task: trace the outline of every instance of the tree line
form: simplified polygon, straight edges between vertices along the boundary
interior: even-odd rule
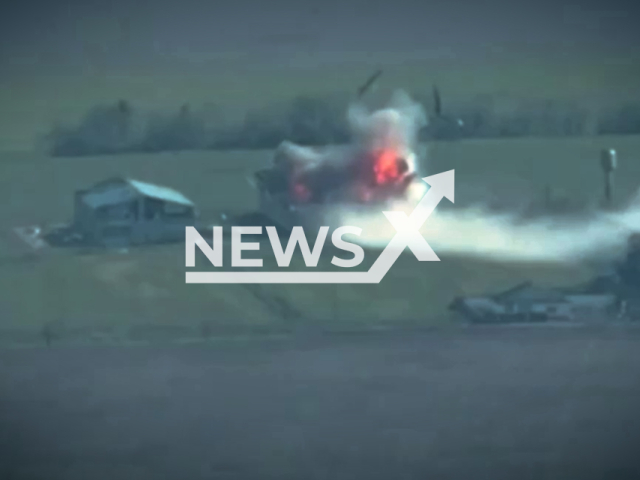
[[[77,156],[124,153],[196,150],[273,149],[284,139],[307,145],[342,144],[349,141],[349,132],[346,118],[347,100],[343,98],[299,96],[286,103],[249,110],[243,120],[231,125],[223,124],[219,111],[212,109],[193,110],[188,104],[171,113],[147,112],[137,109],[126,99],[107,105],[98,105],[90,109],[76,125],[54,126],[45,139],[47,151],[51,156]],[[568,136],[630,134],[640,134],[640,102],[614,105],[594,111],[576,103],[554,100],[521,100],[508,110],[496,108],[490,99],[486,99],[458,104],[446,113],[462,122],[441,121],[436,117],[430,117],[430,124],[422,134],[424,139],[447,140],[469,138],[506,138],[541,136]],[[429,97],[417,95],[418,101],[427,107],[430,101]]]

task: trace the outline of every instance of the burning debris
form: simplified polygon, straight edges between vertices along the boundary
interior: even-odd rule
[[[396,195],[402,195],[408,185],[415,177],[415,171],[412,171],[411,158],[391,148],[382,148],[370,151],[327,149],[323,151],[311,150],[286,142],[281,145],[276,154],[274,165],[274,175],[282,176],[286,184],[289,200],[292,204],[321,203],[333,200],[366,203],[387,198]]]
[[[256,177],[262,196],[262,210],[267,216],[272,217],[273,204],[269,202],[275,197],[279,198],[278,204],[289,210],[313,205],[336,204],[378,204],[391,200],[405,198],[411,185],[421,181],[417,169],[417,156],[415,152],[418,130],[426,124],[426,116],[420,106],[413,103],[409,97],[402,93],[396,93],[390,107],[370,113],[362,105],[355,105],[347,112],[353,140],[352,146],[344,147],[329,146],[322,148],[305,147],[285,141],[276,150],[271,168],[257,172]]]

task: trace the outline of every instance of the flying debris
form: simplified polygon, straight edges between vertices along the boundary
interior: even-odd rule
[[[434,85],[433,90],[434,116],[436,118],[447,123],[455,125],[457,127],[463,127],[464,123],[461,118],[456,118],[448,116],[443,113],[441,96],[438,87]]]
[[[383,72],[380,68],[370,76],[365,83],[360,86],[357,91],[357,96],[358,100],[360,99],[372,88]]]
[[[441,97],[438,89],[436,85],[433,87],[434,107],[435,116],[440,117],[442,116],[442,110]]]

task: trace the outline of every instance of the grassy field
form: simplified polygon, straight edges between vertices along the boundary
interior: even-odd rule
[[[0,160],[0,250],[0,330],[7,332],[42,332],[43,326],[59,329],[105,332],[138,328],[141,334],[150,326],[199,332],[203,335],[237,327],[289,329],[300,325],[369,326],[397,323],[442,324],[451,320],[445,307],[455,295],[503,289],[529,277],[540,284],[563,285],[583,280],[593,273],[585,266],[570,266],[499,264],[461,258],[445,258],[439,263],[420,263],[407,251],[380,285],[317,286],[313,285],[278,285],[253,288],[236,285],[185,285],[183,246],[166,246],[132,250],[127,253],[105,253],[35,252],[16,238],[13,227],[64,222],[72,218],[73,190],[86,187],[108,176],[119,174],[173,186],[197,202],[205,219],[214,219],[222,212],[245,212],[256,208],[256,195],[245,178],[256,168],[268,162],[269,152],[193,153],[64,159],[53,159],[26,155],[6,156]],[[559,189],[577,200],[597,200],[602,195],[599,148],[617,148],[620,160],[617,189],[620,198],[628,197],[640,182],[640,137],[474,141],[431,144],[425,174],[456,168],[456,205],[468,203],[489,194],[541,196],[546,184]]]
[[[0,477],[8,479],[84,480],[89,479],[327,479],[589,479],[636,480],[640,475],[637,447],[640,436],[640,338],[638,329],[487,328],[432,332],[385,332],[377,334],[222,342],[185,347],[12,349],[0,351],[0,388],[3,393],[0,414]]]

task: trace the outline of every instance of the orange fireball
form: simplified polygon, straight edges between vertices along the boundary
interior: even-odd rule
[[[379,185],[390,183],[400,177],[400,172],[397,153],[392,150],[386,149],[379,152],[376,156],[374,166],[374,171],[376,183]]]

